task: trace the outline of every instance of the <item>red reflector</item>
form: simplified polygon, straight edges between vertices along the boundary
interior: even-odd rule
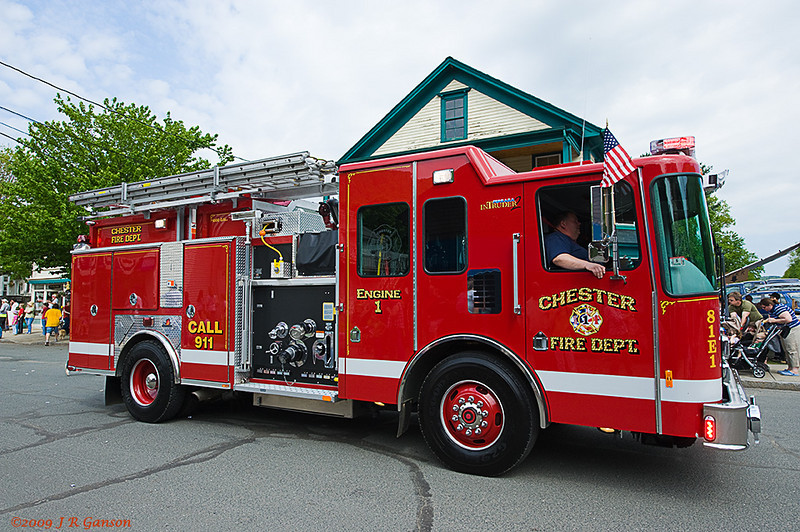
[[[144,317],[143,320],[143,326],[148,327],[152,327],[154,322],[153,318],[151,317]]]
[[[714,417],[710,416],[706,416],[704,420],[704,436],[705,440],[710,441],[714,441],[716,438],[716,422]]]

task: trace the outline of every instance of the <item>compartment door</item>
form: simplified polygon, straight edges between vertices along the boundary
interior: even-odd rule
[[[230,300],[233,270],[231,260],[232,242],[215,242],[210,243],[186,244],[184,250],[184,302],[181,341],[181,376],[183,383],[188,380],[227,383],[229,379],[230,363],[234,357],[230,329],[232,325]]]
[[[79,254],[73,256],[72,267],[70,338],[69,349],[69,365],[77,367],[108,370],[112,368],[113,352],[111,336],[111,298],[112,252],[105,253]]]

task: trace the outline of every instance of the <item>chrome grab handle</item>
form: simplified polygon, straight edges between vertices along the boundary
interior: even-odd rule
[[[521,314],[521,307],[519,299],[519,282],[518,259],[518,248],[521,238],[520,233],[514,233],[512,237],[513,239],[512,243],[513,259],[513,308],[515,314]]]

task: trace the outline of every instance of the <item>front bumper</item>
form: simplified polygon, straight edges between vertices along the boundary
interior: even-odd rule
[[[723,399],[722,403],[708,403],[703,405],[704,429],[708,418],[712,419],[715,425],[713,439],[709,440],[707,431],[704,435],[703,444],[708,447],[725,450],[745,450],[749,444],[749,432],[753,433],[754,443],[758,443],[761,430],[761,416],[760,409],[755,402],[755,397],[747,398],[738,373],[723,361],[722,373]]]

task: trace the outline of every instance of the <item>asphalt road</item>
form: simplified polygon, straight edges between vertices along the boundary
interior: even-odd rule
[[[665,449],[640,445],[628,436],[619,440],[590,428],[554,426],[542,433],[531,456],[519,467],[502,478],[482,478],[450,472],[435,460],[415,426],[401,439],[395,439],[396,414],[384,412],[377,419],[343,420],[258,409],[230,401],[210,405],[185,418],[154,426],[132,421],[122,405],[104,406],[101,376],[65,376],[66,345],[47,346],[0,343],[0,530],[32,529],[95,530],[574,530],[590,528],[597,530],[764,530],[797,529],[800,512],[797,487],[800,483],[799,393],[781,390],[755,390],[764,417],[762,443],[744,452],[730,453],[708,450],[697,444],[687,449]]]

